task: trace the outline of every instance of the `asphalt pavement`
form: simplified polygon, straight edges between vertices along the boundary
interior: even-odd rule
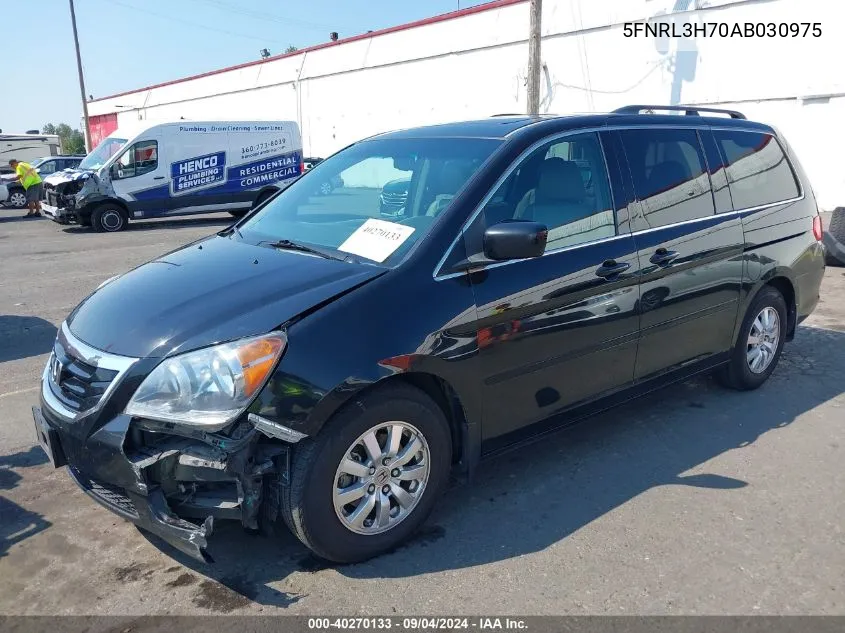
[[[34,439],[30,408],[36,402],[39,378],[59,325],[72,308],[105,279],[229,224],[229,215],[133,224],[124,234],[104,235],[39,219],[23,220],[21,210],[0,210],[0,614],[181,614],[272,613],[349,615],[410,614],[845,614],[845,268],[827,269],[820,306],[787,347],[773,378],[757,392],[739,393],[724,390],[705,376],[671,387],[484,465],[475,482],[449,490],[418,537],[396,551],[363,564],[330,567],[316,560],[286,531],[272,538],[245,534],[238,525],[218,521],[214,537],[216,565],[197,564],[99,507],[74,486],[64,469],[52,470]]]

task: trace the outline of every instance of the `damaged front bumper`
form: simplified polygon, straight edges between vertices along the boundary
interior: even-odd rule
[[[160,488],[153,489],[147,496],[121,492],[119,488],[93,480],[73,466],[68,465],[68,470],[73,480],[87,495],[104,507],[156,535],[178,550],[200,561],[211,563],[213,559],[207,552],[208,543],[207,538],[213,533],[213,516],[209,516],[198,526],[173,514]]]
[[[278,492],[278,488],[264,486],[264,476],[272,475],[274,481],[286,480],[289,447],[279,443],[260,443],[261,434],[251,425],[244,425],[244,435],[238,439],[214,439],[206,434],[205,441],[164,433],[164,429],[146,430],[134,425],[127,416],[120,413],[87,437],[79,433],[86,425],[63,419],[52,411],[42,392],[42,406],[32,408],[38,440],[54,467],[66,466],[72,478],[85,493],[102,506],[160,538],[178,550],[202,562],[214,562],[208,550],[208,538],[212,535],[215,519],[239,519],[245,528],[257,531],[261,504],[266,503],[273,509],[278,508],[278,498],[269,498],[265,488]]]
[[[42,212],[55,222],[65,225],[78,222],[76,210],[65,207],[59,207],[48,203],[42,202],[41,206]]]

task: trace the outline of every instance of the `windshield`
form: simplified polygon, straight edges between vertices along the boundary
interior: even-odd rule
[[[32,161],[31,161],[30,165],[34,167],[37,167],[47,160],[46,158],[39,158]]]
[[[100,168],[127,143],[127,139],[111,137],[107,137],[89,154],[81,161],[78,167],[82,169],[96,170]]]
[[[501,140],[454,138],[404,138],[366,141],[352,146],[315,166],[276,197],[261,211],[238,227],[244,240],[268,244],[284,240],[330,250],[370,261],[395,265],[412,244],[423,238],[439,214],[445,211],[454,197],[500,144]]]

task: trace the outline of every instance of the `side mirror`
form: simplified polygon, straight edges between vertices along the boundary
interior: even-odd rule
[[[109,174],[112,179],[119,179],[119,166],[117,162],[116,162],[111,165],[111,166],[109,170]]]
[[[491,260],[507,260],[540,257],[544,252],[547,240],[547,227],[542,224],[530,221],[508,220],[496,224],[486,229],[483,236],[484,255]]]

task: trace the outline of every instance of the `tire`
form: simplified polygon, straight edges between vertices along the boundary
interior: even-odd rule
[[[27,206],[25,191],[16,189],[9,192],[9,197],[7,203],[9,207],[17,209],[24,208]]]
[[[258,197],[253,205],[252,210],[263,204],[277,193],[277,191],[266,191]]]
[[[124,230],[128,223],[128,216],[125,210],[121,207],[115,204],[103,204],[95,209],[91,215],[91,226],[98,232],[118,232]]]
[[[837,266],[845,266],[845,208],[841,207],[837,207],[832,213],[829,226],[824,236],[824,241],[826,248],[826,263]]]
[[[752,390],[761,386],[771,375],[778,363],[783,347],[787,330],[787,310],[785,300],[778,290],[770,286],[765,286],[754,299],[747,312],[738,336],[737,342],[733,350],[730,362],[717,373],[717,378],[724,386],[738,390]],[[768,315],[770,322],[776,316],[777,335],[772,336],[772,331],[764,332],[765,336],[773,339],[764,344],[769,351],[763,354],[763,358],[755,369],[751,368],[758,360],[758,356],[753,354],[749,337],[754,329],[756,339],[760,340],[759,329],[760,323],[758,316],[765,325],[763,314]]]
[[[405,384],[381,388],[342,408],[313,439],[304,440],[297,445],[292,456],[290,485],[281,490],[281,515],[291,531],[320,558],[339,563],[359,562],[391,550],[407,539],[426,519],[448,481],[452,451],[450,429],[442,410],[424,393]],[[394,476],[399,470],[390,464],[373,466],[372,453],[365,450],[361,438],[377,427],[377,448],[387,450],[389,437],[383,426],[400,427],[409,435],[399,434],[401,444],[396,461],[401,461],[404,448],[412,442],[410,432],[416,432],[416,447],[427,448],[428,479],[404,483]],[[336,509],[336,492],[357,487],[367,491],[347,505]],[[342,474],[341,463],[347,455],[360,461],[359,476]],[[415,456],[408,463],[400,464],[404,478],[424,467]],[[401,487],[405,494],[399,493],[409,510],[405,511],[398,503],[394,487]],[[367,510],[361,519],[357,528],[353,527],[355,509]],[[388,452],[380,455],[375,463],[379,463]],[[379,515],[378,511],[386,507],[385,514]],[[347,464],[358,465],[349,458]],[[415,485],[418,497],[412,495]],[[410,454],[421,455],[413,449]]]

